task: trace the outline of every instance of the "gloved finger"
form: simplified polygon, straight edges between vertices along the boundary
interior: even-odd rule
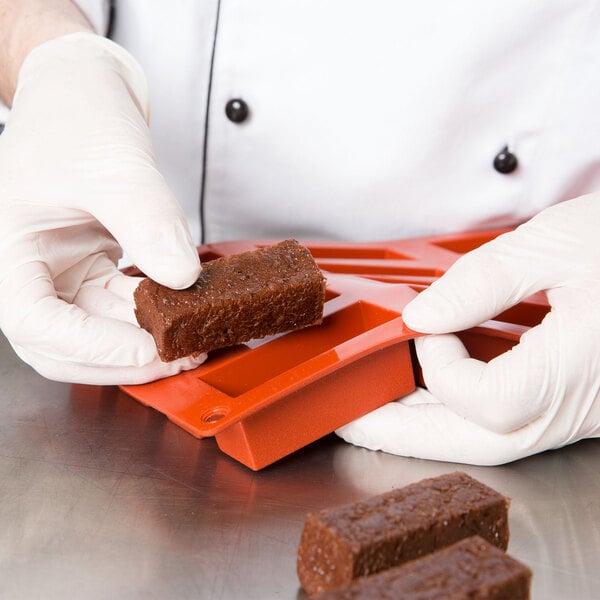
[[[156,356],[156,348],[151,336],[136,326],[124,321],[90,315],[76,305],[67,303],[56,297],[52,281],[45,264],[33,261],[14,270],[0,283],[0,296],[3,300],[0,306],[0,323],[6,336],[13,345],[33,349],[36,353],[58,361],[68,361],[85,365],[112,366],[141,366],[152,362]]]
[[[134,294],[135,290],[143,279],[143,277],[129,276],[122,273],[118,272],[105,284],[106,289],[124,300],[128,300],[133,302]]]
[[[103,252],[91,256],[87,256],[75,265],[78,269],[72,268],[60,275],[62,280],[68,280],[68,287],[78,290],[84,287],[99,287],[106,288],[121,299],[133,302],[134,292],[143,277],[139,277],[126,275],[118,269],[115,261],[105,253]],[[85,274],[79,277],[73,271],[81,271],[80,262],[85,266]],[[53,277],[53,281],[56,289],[57,278]]]
[[[441,277],[409,303],[403,310],[403,319],[410,328],[423,333],[446,333],[463,330],[481,323],[496,316],[504,310],[537,291],[549,289],[566,275],[563,265],[564,259],[555,261],[550,253],[546,235],[538,234],[538,227],[531,221],[516,230],[505,234],[464,255]]]
[[[0,277],[4,278],[24,265],[36,261],[45,264],[57,296],[70,304],[81,286],[89,279],[106,281],[118,271],[116,266],[122,250],[98,222],[89,222],[90,216],[85,214],[83,223],[29,234],[24,234],[19,228],[26,230],[30,228],[29,221],[39,219],[40,207],[31,203],[25,205],[26,211],[20,210],[24,207],[19,206],[20,218],[25,211],[28,217],[17,228],[18,234],[14,235],[14,213],[0,215],[0,238],[4,242],[3,251],[0,255]],[[2,229],[5,236],[1,237]]]
[[[103,251],[84,255],[77,260],[71,258],[71,262],[58,272],[56,264],[47,262],[48,258],[45,253],[43,261],[47,266],[51,276],[54,288],[58,297],[68,303],[72,303],[83,286],[107,287],[111,279],[118,275],[122,275],[116,266],[116,262]],[[72,254],[76,255],[77,249]],[[64,245],[69,247],[69,243]]]
[[[389,403],[349,424],[335,431],[342,439],[357,446],[407,457],[477,465],[496,465],[508,463],[542,450],[531,447],[530,438],[538,439],[527,427],[508,434],[498,434],[483,428],[461,417],[442,404],[429,402],[407,405],[401,400]]]
[[[118,320],[137,325],[137,321],[134,311],[134,305],[132,300],[127,300],[115,294],[110,290],[102,287],[92,286],[84,286],[79,291],[72,302],[89,315]]]
[[[206,354],[195,357],[188,357],[167,363],[160,360],[157,356],[150,362],[141,366],[121,366],[107,367],[90,365],[56,359],[13,344],[13,348],[19,357],[30,365],[41,375],[49,379],[69,383],[81,383],[91,385],[137,385],[174,375],[182,371],[194,369],[200,365],[206,358]]]
[[[114,194],[112,200],[94,208],[94,215],[116,239],[133,262],[149,277],[162,284],[175,289],[180,289],[190,286],[198,278],[201,268],[198,253],[191,237],[183,212],[159,173],[151,170],[146,167],[133,183],[125,189],[131,193]],[[136,177],[135,170],[131,173],[131,179]]]
[[[424,379],[429,391],[455,413],[487,429],[501,433],[512,431],[524,426],[542,415],[565,391],[553,374],[559,372],[559,355],[548,350],[553,347],[548,338],[552,336],[554,315],[549,314],[543,323],[523,335],[519,344],[487,363],[471,358],[459,338],[450,334],[429,336],[418,339],[415,344]]]
[[[135,307],[133,293],[142,278],[126,276],[118,270],[109,257],[102,254],[97,256],[87,271],[85,280],[79,285],[78,291],[72,302],[91,315],[107,317],[125,321],[137,325],[137,321],[134,311]]]

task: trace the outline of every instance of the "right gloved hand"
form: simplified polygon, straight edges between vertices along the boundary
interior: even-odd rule
[[[388,404],[337,431],[351,443],[407,456],[483,465],[502,464],[600,435],[600,247],[597,240],[600,221],[600,194],[591,194],[550,206],[513,231],[504,234],[461,257],[444,275],[403,308],[403,321],[414,331],[432,334],[414,340],[428,390],[420,389],[399,401]],[[551,309],[541,322],[523,334],[516,346],[486,363],[471,357],[460,339],[451,332],[459,332],[494,318],[534,293],[544,291]]]
[[[182,212],[155,165],[148,128],[148,94],[145,76],[135,59],[115,43],[90,33],[74,33],[42,44],[30,51],[21,68],[11,113],[0,141],[0,327],[19,356],[46,377],[57,380],[93,384],[135,384],[159,378],[199,365],[205,355],[164,364],[158,357],[152,336],[137,326],[133,312],[133,291],[139,280],[125,276],[116,268],[123,248],[131,260],[152,279],[173,288],[185,288],[196,280],[201,267]]]

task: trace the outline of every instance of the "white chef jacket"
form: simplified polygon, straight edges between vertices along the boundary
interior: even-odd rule
[[[292,235],[304,239],[377,240],[516,224],[555,202],[600,188],[600,3],[587,0],[503,1],[301,0],[115,0],[111,37],[137,57],[148,75],[151,95],[151,129],[159,167],[187,213],[194,239],[204,242],[239,238],[281,238]],[[101,32],[107,26],[108,0],[80,0],[79,4]],[[504,174],[493,168],[494,157],[506,146],[519,162],[516,170]],[[224,110],[230,99],[242,99],[248,107],[248,117],[240,123],[229,120]]]

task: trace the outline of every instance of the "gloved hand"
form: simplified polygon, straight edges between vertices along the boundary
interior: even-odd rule
[[[338,430],[339,435],[354,444],[405,456],[484,465],[501,464],[600,434],[600,194],[593,194],[555,205],[514,230],[461,257],[447,273],[404,308],[403,319],[415,331],[436,334],[415,340],[428,391],[421,389],[399,401],[391,403]],[[478,325],[539,290],[545,290],[552,309],[540,324],[523,335],[517,346],[486,364],[469,357],[459,338],[449,333]]]
[[[132,384],[160,378],[200,364],[204,356],[164,364],[159,360],[152,337],[135,324],[132,294],[138,280],[123,276],[116,267],[123,246],[129,258],[150,277],[174,289],[189,286],[199,275],[200,263],[181,209],[155,166],[148,129],[148,93],[145,77],[139,65],[126,51],[110,41],[90,33],[74,33],[42,44],[30,51],[21,68],[10,117],[0,140],[0,327],[19,356],[48,379],[94,384]]]

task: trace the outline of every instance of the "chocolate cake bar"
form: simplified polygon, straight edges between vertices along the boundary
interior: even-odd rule
[[[503,550],[507,548],[509,539],[508,516],[509,499],[462,472],[456,472],[427,479],[390,492],[338,508],[328,509],[307,515],[298,550],[297,569],[301,584],[310,595],[351,582],[355,578],[376,573],[437,550],[473,535],[478,535]]]
[[[321,323],[325,296],[325,279],[308,250],[295,240],[286,240],[275,245],[235,255],[221,257],[204,263],[202,271],[196,283],[184,290],[173,290],[146,278],[139,285],[134,294],[136,317],[140,326],[150,332],[154,338],[160,358],[164,361],[171,361],[181,357],[198,354],[252,340]]]
[[[486,600],[527,600],[530,596],[532,574],[530,569],[478,536],[474,536],[462,540],[450,546],[421,558],[368,577],[361,577],[348,586],[342,586],[319,595],[319,600],[369,600],[376,599],[431,600],[469,599]]]

